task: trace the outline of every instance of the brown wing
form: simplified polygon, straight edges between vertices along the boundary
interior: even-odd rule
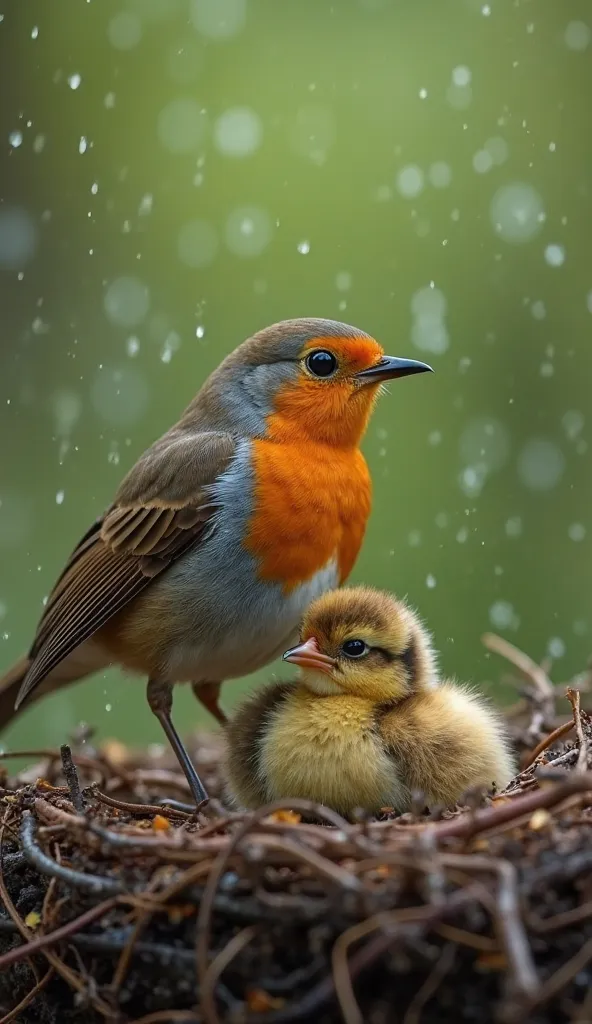
[[[231,435],[220,433],[189,433],[185,431],[169,433],[145,453],[123,481],[114,503],[104,516],[97,520],[76,547],[50,595],[29,654],[31,664],[20,690],[16,706],[64,659],[150,584],[151,580],[191,546],[200,541],[213,528],[215,507],[208,490],[228,465],[236,447]]]

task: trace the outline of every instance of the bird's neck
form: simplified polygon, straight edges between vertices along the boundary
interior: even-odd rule
[[[310,387],[302,386],[281,391],[277,396],[273,413],[267,417],[267,439],[284,443],[297,443],[326,445],[335,449],[350,449],[358,447],[365,432],[377,395],[377,387],[362,388],[353,395],[348,387],[336,384],[320,392],[317,386]]]

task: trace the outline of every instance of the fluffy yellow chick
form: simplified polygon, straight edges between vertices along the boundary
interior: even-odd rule
[[[414,611],[395,596],[366,587],[350,587],[327,593],[311,605],[303,621],[300,644],[285,653],[283,659],[301,667],[300,679],[291,683],[276,683],[253,693],[237,711],[226,730],[226,772],[228,793],[236,804],[253,809],[273,800],[297,797],[317,801],[349,817],[358,807],[372,813],[388,805],[400,812],[409,811],[414,790],[423,792],[427,806],[455,804],[469,787],[504,788],[515,773],[503,721],[482,696],[447,680],[439,680],[428,633]]]

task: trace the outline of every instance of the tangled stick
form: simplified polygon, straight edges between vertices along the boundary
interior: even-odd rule
[[[591,962],[592,906],[580,881],[592,867],[589,826],[592,810],[589,718],[573,695],[574,741],[541,766],[530,767],[488,805],[456,810],[438,820],[417,815],[352,823],[309,801],[282,801],[252,814],[226,814],[202,827],[181,808],[164,806],[159,797],[165,770],[135,760],[110,774],[100,753],[86,762],[62,750],[62,770],[55,752],[43,752],[50,778],[21,786],[17,777],[0,795],[4,825],[0,837],[0,1022],[37,1020],[43,1007],[59,1015],[65,985],[77,994],[81,1011],[72,1024],[186,1022],[212,1024],[235,1018],[247,1024],[288,1024],[292,1021],[362,1022],[379,1017],[395,983],[404,1024],[447,1020],[444,1007],[453,1005],[463,1021],[457,992],[471,993],[466,1020],[525,1022],[532,1011],[562,1022],[561,1007],[573,1004],[583,1020],[587,1011],[577,982]],[[16,969],[26,959],[37,970],[27,991],[15,990]],[[106,774],[99,790],[96,784],[98,762]],[[208,781],[217,784],[210,759]],[[494,972],[474,967],[495,963]]]

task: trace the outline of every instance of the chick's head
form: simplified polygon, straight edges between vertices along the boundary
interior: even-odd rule
[[[351,587],[329,592],[312,603],[303,620],[301,631],[301,643],[284,654],[284,660],[300,665],[302,683],[312,692],[321,696],[350,694],[380,703],[396,701],[423,688],[432,687],[435,679],[435,663],[429,636],[417,615],[406,603],[387,593],[366,587]]]

